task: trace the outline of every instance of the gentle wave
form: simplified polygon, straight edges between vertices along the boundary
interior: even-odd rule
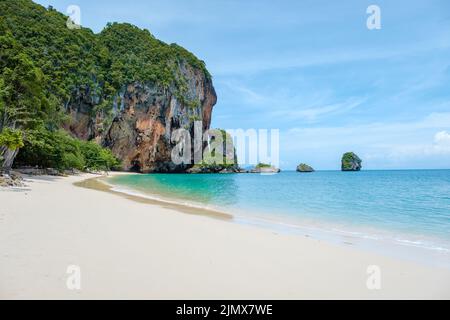
[[[185,206],[191,208],[221,212],[225,214],[232,214],[229,212],[227,212],[213,206],[200,204],[179,199],[168,199],[158,195],[150,194],[131,189],[116,185],[103,181],[106,184],[111,187],[111,191],[117,192],[137,197],[155,201],[168,204]]]
[[[350,236],[356,239],[361,239],[375,241],[382,241],[394,243],[398,245],[414,247],[429,250],[441,252],[450,252],[450,249],[443,247],[439,244],[428,242],[421,240],[414,240],[400,239],[387,235],[381,235],[374,233],[366,233],[339,229],[331,227],[327,228],[304,224],[297,224],[289,223],[256,217],[250,217],[239,217],[238,221],[248,224],[252,224],[261,225],[267,227],[276,226],[280,226],[289,230],[296,230],[303,233],[310,232],[320,239],[330,237],[321,237],[324,233],[333,236]]]
[[[237,222],[241,222],[246,224],[263,226],[269,228],[278,226],[284,228],[286,232],[297,230],[297,233],[308,231],[315,233],[326,233],[339,236],[342,235],[346,235],[361,239],[374,240],[393,241],[404,246],[410,246],[430,250],[445,252],[450,252],[450,249],[437,245],[418,240],[414,240],[391,238],[374,234],[365,233],[334,228],[322,228],[310,225],[289,223],[255,216],[245,216],[241,214],[237,214],[231,210],[225,210],[216,206],[207,205],[184,200],[182,199],[167,199],[162,196],[139,191],[110,183],[105,180],[103,182],[111,187],[111,190],[116,192],[160,202],[169,204],[186,206],[186,207],[220,212],[234,216]]]
[[[260,226],[286,233],[296,233],[341,244],[371,247],[380,247],[381,254],[393,248],[397,251],[410,257],[421,256],[423,251],[436,253],[438,259],[445,258],[450,266],[450,203],[447,199],[450,188],[450,169],[440,171],[404,171],[364,172],[349,175],[339,172],[320,172],[310,175],[304,175],[288,172],[272,176],[248,175],[172,175],[168,174],[130,175],[117,176],[107,179],[112,190],[165,203],[224,213],[232,216],[236,222]],[[424,258],[432,262],[436,255]]]

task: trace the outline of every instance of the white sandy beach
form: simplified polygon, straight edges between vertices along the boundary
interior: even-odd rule
[[[41,177],[27,178],[28,190],[13,191],[3,188],[0,193],[0,299],[318,299],[404,299],[446,299],[450,298],[450,270],[430,267],[364,252],[356,248],[334,245],[301,236],[277,234],[269,230],[239,224],[203,215],[187,214],[173,207],[131,200],[117,194],[78,187],[72,184],[94,176],[83,175],[68,177]],[[69,290],[66,285],[68,265],[78,265],[81,269],[81,290]],[[369,290],[366,285],[369,265],[378,265],[381,269],[381,290]]]

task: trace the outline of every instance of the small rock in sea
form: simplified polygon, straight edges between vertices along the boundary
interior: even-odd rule
[[[355,153],[351,152],[348,152],[343,155],[342,160],[342,171],[360,171],[362,168],[362,161]]]
[[[266,164],[258,164],[256,167],[251,170],[250,169],[250,173],[280,173],[281,171],[280,169],[270,165]]]
[[[306,164],[303,163],[301,164],[297,167],[297,172],[308,173],[316,171],[310,166]]]

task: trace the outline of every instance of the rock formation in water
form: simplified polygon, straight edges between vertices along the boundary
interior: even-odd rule
[[[219,129],[208,130],[208,140],[205,146],[201,163],[196,164],[185,172],[195,174],[204,173],[240,173],[245,172],[239,166],[236,152],[231,135],[224,130]]]
[[[280,169],[274,166],[267,164],[261,163],[257,165],[252,169],[251,168],[250,173],[280,173],[281,171]]]
[[[310,166],[306,164],[303,163],[298,166],[296,171],[298,172],[307,173],[314,172],[315,170]]]
[[[355,153],[351,152],[348,152],[343,155],[342,160],[342,171],[360,171],[362,168],[362,161]]]

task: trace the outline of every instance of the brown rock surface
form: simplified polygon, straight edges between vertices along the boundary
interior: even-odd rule
[[[184,171],[191,166],[175,165],[171,160],[171,152],[175,144],[170,141],[172,132],[177,129],[182,128],[189,130],[193,136],[194,121],[202,121],[203,130],[209,129],[211,121],[212,110],[217,100],[216,94],[211,79],[205,76],[203,72],[187,64],[181,64],[179,68],[182,75],[187,81],[187,89],[181,96],[175,87],[162,88],[155,84],[135,82],[125,86],[118,96],[121,106],[117,108],[110,124],[104,127],[108,120],[101,112],[93,115],[91,113],[97,102],[95,97],[91,97],[88,92],[80,92],[78,98],[69,105],[69,112],[72,122],[65,128],[80,139],[94,139],[112,150],[115,155],[122,161],[123,169],[128,171],[145,172],[177,172]],[[198,104],[191,104],[187,101],[198,101]]]

